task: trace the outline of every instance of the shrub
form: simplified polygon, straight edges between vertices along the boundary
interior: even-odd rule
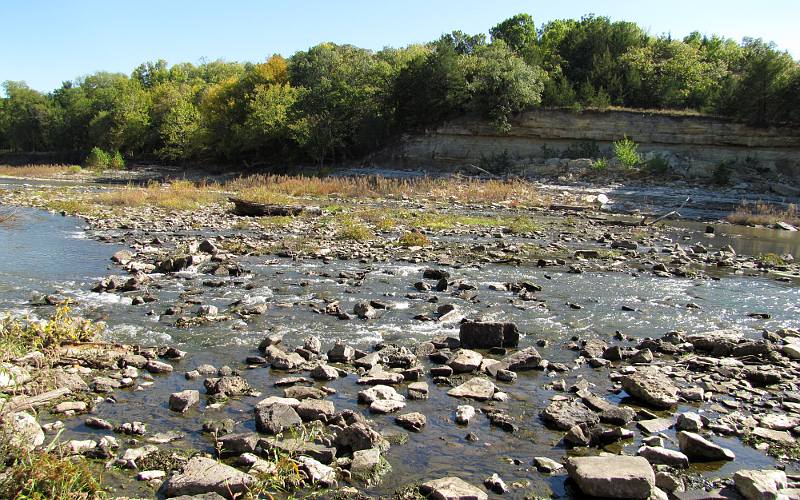
[[[104,325],[72,316],[69,304],[65,302],[59,306],[49,320],[40,322],[34,321],[22,321],[10,316],[0,319],[0,361],[20,355],[32,350],[40,350],[52,347],[66,341],[92,341],[102,330]]]
[[[728,161],[723,161],[718,164],[712,172],[711,177],[711,182],[716,185],[721,186],[725,186],[730,183],[730,179],[733,169],[732,162]]]
[[[600,156],[600,150],[598,145],[594,140],[590,140],[571,144],[567,149],[562,152],[561,156],[568,159],[593,158]]]
[[[415,231],[410,232],[406,232],[399,238],[398,242],[400,246],[408,248],[409,247],[421,246],[422,247],[430,245],[430,239],[422,233]]]
[[[70,174],[77,174],[81,172],[82,170],[81,166],[77,165],[72,165],[67,168],[67,173]]]
[[[507,150],[499,154],[493,154],[488,157],[482,155],[479,164],[480,167],[485,170],[495,174],[501,174],[510,171],[515,164]]]
[[[340,240],[362,241],[366,241],[372,238],[374,235],[370,229],[362,223],[360,221],[348,218],[341,220],[340,227],[336,233],[336,238]]]
[[[125,168],[125,163],[124,159],[119,151],[117,151],[109,158],[109,164],[110,168],[117,170],[121,170]]]
[[[626,137],[613,143],[613,147],[615,155],[621,164],[629,168],[632,168],[640,164],[642,160],[640,155],[638,152],[638,145],[632,140]]]
[[[608,167],[608,160],[604,157],[603,157],[595,159],[592,163],[592,169],[596,171],[603,171],[607,169]]]
[[[109,155],[104,151],[98,147],[94,147],[90,152],[85,161],[85,167],[92,169],[104,169],[109,167],[111,159]]]
[[[664,175],[668,173],[670,169],[670,164],[668,160],[661,155],[655,155],[654,157],[646,162],[646,169],[651,175],[660,176]]]

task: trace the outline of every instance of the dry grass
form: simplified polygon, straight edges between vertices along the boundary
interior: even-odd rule
[[[282,203],[294,197],[363,199],[368,198],[401,197],[428,199],[450,199],[464,203],[489,203],[508,202],[521,204],[542,206],[550,203],[550,197],[538,192],[532,184],[519,180],[486,180],[447,178],[423,178],[400,179],[372,176],[350,177],[318,177],[294,176],[257,175],[232,181],[224,187],[228,190],[233,191],[243,198],[266,203]]]
[[[167,184],[150,183],[146,188],[129,187],[100,194],[95,197],[95,201],[101,204],[114,207],[138,207],[148,205],[174,210],[193,210],[220,201],[223,197],[218,191],[218,185],[197,185],[187,180],[178,180]]]
[[[18,166],[0,165],[0,176],[15,177],[38,178],[48,178],[62,176],[66,174],[72,174],[81,172],[81,168],[71,165],[50,164],[46,165],[30,165]]]
[[[753,204],[742,203],[735,212],[727,216],[728,221],[735,224],[750,225],[773,225],[778,222],[785,222],[796,226],[800,224],[800,213],[798,213],[797,206],[793,204],[789,204],[786,208],[776,206],[761,202],[757,202]]]

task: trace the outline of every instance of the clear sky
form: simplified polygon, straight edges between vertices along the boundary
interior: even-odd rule
[[[326,40],[373,49],[431,41],[456,28],[469,33],[485,32],[500,21],[522,11],[532,15],[537,25],[552,19],[578,18],[588,13],[637,22],[652,34],[670,33],[677,38],[696,30],[706,34],[716,33],[740,41],[743,36],[761,37],[790,52],[796,60],[800,55],[800,0],[680,0],[638,1],[584,0],[573,1],[491,0],[160,0],[1,0],[0,5],[0,80],[23,80],[36,90],[51,91],[65,81],[100,70],[128,73],[143,61],[165,59],[170,63],[220,59],[231,61],[261,61],[276,52],[287,56]]]

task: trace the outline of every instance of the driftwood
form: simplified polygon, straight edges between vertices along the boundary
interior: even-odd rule
[[[2,412],[13,412],[33,408],[47,404],[52,401],[63,397],[71,393],[71,389],[64,387],[56,389],[38,395],[30,396],[18,396],[11,399],[4,405],[2,407]]]
[[[564,205],[556,204],[552,204],[549,206],[549,210],[558,211],[558,210],[575,211],[586,211],[591,209],[591,207],[583,206]]]
[[[294,216],[303,213],[314,215],[321,215],[322,212],[320,208],[315,206],[289,205],[267,204],[259,203],[231,197],[229,201],[235,204],[233,214],[241,216]]]
[[[682,217],[678,210],[682,209],[690,200],[691,202],[691,197],[687,197],[687,199],[675,210],[669,212],[647,223],[644,218],[641,223],[642,226],[648,226],[653,225],[671,216],[675,216]]]

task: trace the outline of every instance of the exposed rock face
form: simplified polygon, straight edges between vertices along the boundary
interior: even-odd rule
[[[622,386],[629,395],[643,402],[658,408],[669,408],[677,404],[677,396],[678,390],[666,376],[655,367],[639,368],[635,373],[627,376],[622,379]]]
[[[232,494],[243,494],[255,482],[255,478],[234,468],[209,458],[197,456],[189,460],[182,473],[176,474],[166,481],[164,488],[165,496],[172,497],[183,495],[195,495],[209,493],[216,493],[227,498]]]
[[[719,446],[699,435],[695,433],[684,431],[678,433],[679,446],[681,451],[694,461],[710,461],[731,460],[735,460],[735,454],[730,450]]]
[[[511,323],[483,322],[469,322],[461,324],[460,328],[459,337],[462,347],[468,349],[478,348],[481,349],[487,349],[495,347],[516,347],[519,340],[519,332],[515,324]]]
[[[514,120],[508,133],[499,138],[491,123],[465,118],[448,122],[434,132],[408,138],[394,153],[412,164],[437,162],[444,164],[465,164],[479,162],[481,158],[504,154],[517,158],[541,157],[543,146],[555,151],[564,150],[569,143],[580,143],[589,140],[596,142],[602,150],[611,150],[612,141],[618,140],[620,130],[630,131],[645,155],[655,152],[668,158],[673,172],[688,178],[710,178],[719,162],[735,160],[744,161],[748,158],[766,169],[780,169],[787,178],[799,179],[800,165],[797,160],[800,147],[800,135],[795,128],[761,129],[714,118],[646,114],[627,111],[586,111],[578,112],[538,109],[523,113]],[[556,175],[570,173],[571,160],[552,158],[556,162],[540,166],[532,173]]]
[[[433,500],[488,500],[488,495],[482,490],[457,477],[446,477],[424,483],[420,487],[420,492],[424,495]]]
[[[574,480],[582,492],[591,496],[609,498],[648,499],[655,487],[655,475],[651,466],[645,458],[641,457],[617,456],[599,456],[597,457],[577,457],[569,458],[565,465],[570,477]]]

